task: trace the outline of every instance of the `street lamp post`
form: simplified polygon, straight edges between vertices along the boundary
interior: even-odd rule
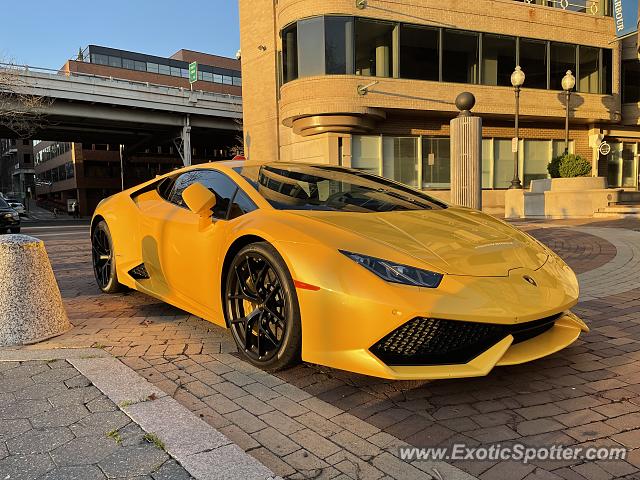
[[[522,189],[522,185],[518,173],[518,159],[519,137],[519,105],[520,91],[525,79],[525,75],[520,66],[517,66],[511,76],[511,82],[514,88],[515,96],[515,131],[513,151],[514,159],[514,175],[509,188],[512,189]]]
[[[575,87],[576,79],[572,74],[571,70],[568,70],[562,80],[562,87],[566,94],[566,108],[565,131],[565,154],[569,153],[569,113],[571,93],[572,89]]]

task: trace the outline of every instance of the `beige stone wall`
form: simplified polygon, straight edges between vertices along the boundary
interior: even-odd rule
[[[241,60],[243,75],[243,112],[245,155],[248,159],[259,161],[279,161],[278,147],[279,143],[278,127],[279,123],[278,104],[278,58],[277,39],[279,35],[275,22],[275,3],[271,0],[239,0],[241,52]]]
[[[604,128],[620,121],[622,107],[619,99],[621,47],[615,42],[614,24],[611,18],[571,12],[508,0],[401,0],[368,0],[367,9],[357,9],[355,0],[280,0],[276,2],[264,0],[240,0],[245,135],[251,159],[340,163],[338,138],[342,137],[342,164],[350,165],[350,134],[336,130],[306,137],[294,134],[292,127],[297,120],[323,114],[348,115],[374,122],[371,134],[448,135],[448,121],[458,112],[453,103],[457,93],[470,90],[478,99],[473,112],[484,117],[484,137],[509,138],[513,136],[514,98],[512,88],[344,75],[301,78],[283,85],[278,91],[278,52],[281,48],[280,30],[291,22],[316,15],[341,14],[419,24],[447,27],[573,43],[613,49],[613,95],[575,94],[572,98],[571,138],[575,141],[576,152],[589,158],[593,153],[588,144],[589,128]],[[561,92],[524,88],[521,97],[521,138],[564,138],[564,96]],[[373,80],[380,81],[364,96],[357,95],[357,87]]]
[[[400,110],[439,113],[446,112],[451,117],[456,115],[458,111],[454,104],[456,96],[463,91],[471,91],[476,97],[476,106],[473,111],[480,115],[501,118],[512,117],[514,113],[514,96],[512,88],[388,78],[375,78],[379,83],[369,89],[369,94],[362,96],[357,93],[358,86],[373,79],[356,76],[342,75],[307,77],[289,82],[281,87],[280,113],[285,125],[291,125],[294,119],[312,115],[332,113],[346,113],[363,114],[367,108],[381,109],[387,112]],[[525,89],[521,92],[520,112],[523,119],[556,120],[565,118],[565,96],[562,91]],[[572,95],[571,111],[574,121],[585,123],[591,121],[612,122],[621,105],[617,96],[578,93]]]

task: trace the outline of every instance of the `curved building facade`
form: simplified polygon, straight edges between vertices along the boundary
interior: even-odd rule
[[[594,174],[607,177],[611,186],[638,188],[639,102],[623,91],[623,64],[630,73],[638,64],[634,38],[623,45],[615,39],[615,27],[609,0],[536,1],[490,0],[440,2],[435,0],[240,0],[245,142],[245,153],[253,160],[305,161],[339,164],[375,172],[447,198],[450,181],[449,120],[458,113],[453,101],[460,92],[471,91],[478,99],[473,112],[483,117],[483,186],[486,205],[498,211],[513,174],[512,138],[514,134],[515,97],[510,78],[517,64],[527,75],[520,97],[520,170],[522,183],[547,176],[546,164],[565,149],[565,96],[560,82],[568,69],[576,76],[576,86],[571,96],[569,149],[593,161]],[[603,157],[597,150],[602,140],[611,144],[611,153]]]

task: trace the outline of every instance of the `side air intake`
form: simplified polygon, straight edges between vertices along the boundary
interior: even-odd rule
[[[137,280],[149,279],[150,277],[148,272],[145,267],[144,263],[135,267],[128,272],[129,275],[133,278]]]

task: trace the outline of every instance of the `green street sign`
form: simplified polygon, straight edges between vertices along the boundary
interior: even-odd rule
[[[197,62],[193,62],[189,64],[189,81],[191,84],[195,83],[198,79],[198,74],[197,76],[198,70],[198,66]]]

